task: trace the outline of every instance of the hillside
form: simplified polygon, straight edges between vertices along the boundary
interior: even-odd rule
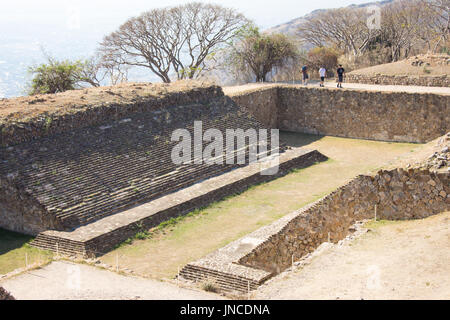
[[[431,55],[428,54],[422,55],[415,56],[396,62],[378,65],[352,71],[348,74],[363,75],[374,75],[378,74],[389,75],[427,76],[448,75],[450,74],[450,56],[445,54],[441,55]]]
[[[301,17],[299,17],[287,22],[273,27],[266,30],[265,31],[269,33],[281,33],[289,35],[295,34],[297,30],[306,19],[313,17],[322,12],[326,11],[331,9],[319,9],[313,11],[310,13]],[[358,5],[354,5],[347,6],[350,8],[364,8],[373,5],[383,6],[390,3],[395,0],[384,0],[382,1],[378,1],[370,2]]]

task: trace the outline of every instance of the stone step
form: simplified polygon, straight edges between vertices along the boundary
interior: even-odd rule
[[[259,287],[258,283],[252,280],[238,277],[224,273],[219,273],[213,270],[210,270],[194,267],[190,265],[186,265],[180,272],[180,276],[185,279],[195,282],[212,281],[222,290],[227,291],[237,291],[241,293],[245,293],[249,291],[255,290]]]

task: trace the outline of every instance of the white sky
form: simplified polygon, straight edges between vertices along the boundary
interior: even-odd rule
[[[171,0],[51,0],[9,0],[0,2],[0,25],[10,24],[33,25],[39,24],[44,25],[63,26],[67,24],[68,16],[74,12],[79,12],[80,28],[86,30],[97,24],[102,24],[109,29],[114,29],[128,18],[139,14],[144,11],[154,8],[170,6],[191,1]],[[222,0],[218,1],[200,0],[202,2],[218,3],[224,6],[235,8],[257,23],[262,28],[268,28],[308,13],[316,9],[343,7],[352,4],[358,4],[370,2],[370,0],[318,0],[314,1],[286,0]]]

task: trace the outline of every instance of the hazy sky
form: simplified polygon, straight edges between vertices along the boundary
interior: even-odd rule
[[[19,24],[33,25],[38,24],[66,27],[67,24],[78,27],[78,20],[80,29],[87,29],[97,24],[102,24],[102,28],[115,28],[128,18],[149,9],[185,3],[190,1],[172,0],[73,0],[69,1],[61,0],[15,0],[11,1],[2,1],[0,5],[0,23],[4,29],[6,24],[14,25]],[[203,2],[217,3],[225,6],[235,8],[256,22],[260,27],[265,28],[273,26],[303,15],[320,8],[333,8],[369,2],[371,0],[318,0],[314,1],[286,0],[223,0],[219,1],[199,0]]]
[[[25,85],[30,79],[30,75],[27,71],[29,66],[38,64],[46,61],[45,52],[58,59],[84,59],[94,54],[104,36],[115,30],[128,19],[150,9],[176,5],[189,2],[177,0],[23,0],[0,0],[0,98],[24,95]],[[198,0],[202,2],[215,3],[228,7],[234,8],[252,20],[262,29],[269,28],[307,14],[316,9],[344,7],[349,5],[370,2],[370,0],[310,0],[306,1],[296,0],[224,0],[220,1]],[[130,73],[130,80],[158,81],[147,69],[142,70],[133,69]]]

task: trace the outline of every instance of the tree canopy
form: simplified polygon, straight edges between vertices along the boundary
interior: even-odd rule
[[[313,45],[334,47],[350,55],[358,57],[364,54],[375,46],[389,48],[389,61],[396,61],[409,55],[414,48],[419,52],[426,48],[431,51],[436,51],[448,41],[450,29],[450,0],[398,0],[380,7],[380,28],[370,28],[367,22],[369,15],[365,8],[343,8],[326,10],[310,17],[298,28],[298,35],[304,41]]]
[[[230,55],[230,64],[234,66],[238,72],[246,72],[250,70],[256,78],[256,81],[266,81],[266,75],[276,67],[281,67],[291,59],[295,59],[298,55],[297,49],[294,43],[286,36],[282,34],[269,34],[261,33],[255,26],[251,26],[240,31],[240,36],[235,42],[232,47]]]
[[[155,9],[144,13],[127,21],[116,31],[105,37],[102,42],[99,50],[103,60],[112,65],[123,65],[144,67],[149,69],[166,83],[171,82],[171,75],[175,73],[176,79],[192,79],[198,77],[201,73],[207,57],[220,47],[225,45],[235,36],[237,31],[250,22],[244,16],[232,9],[225,8],[219,5],[207,4],[195,2],[174,7]]]

